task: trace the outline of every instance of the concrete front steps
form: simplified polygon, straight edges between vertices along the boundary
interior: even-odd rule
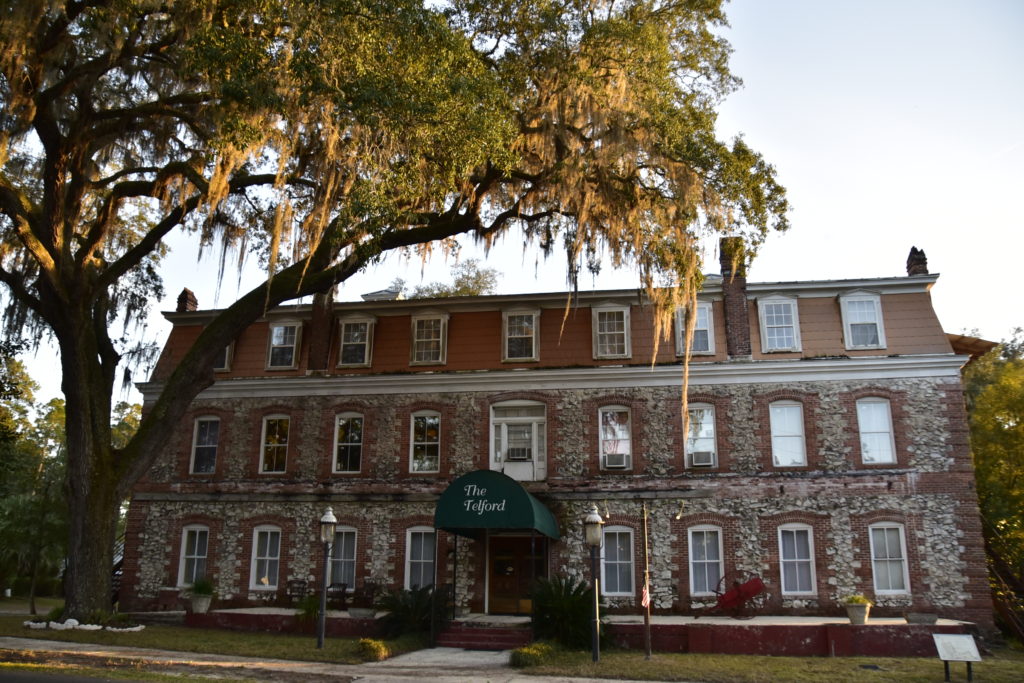
[[[453,622],[448,628],[438,634],[436,645],[440,647],[450,647],[471,650],[506,650],[521,647],[532,642],[532,631],[529,626],[500,626],[462,622]]]

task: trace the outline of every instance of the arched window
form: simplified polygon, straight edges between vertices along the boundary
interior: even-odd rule
[[[713,595],[724,573],[722,542],[722,533],[719,527],[708,525],[693,526],[688,530],[689,544],[688,552],[689,562],[690,592],[691,596]]]
[[[870,525],[869,529],[874,590],[877,595],[909,594],[910,589],[904,525],[892,522],[884,522]]]
[[[804,524],[785,524],[778,528],[780,568],[782,595],[807,595],[816,593],[813,534],[812,526]]]
[[[278,585],[278,580],[281,546],[281,529],[271,525],[262,525],[254,528],[253,537],[250,582],[250,589],[257,590],[275,590]]]
[[[336,528],[331,554],[331,566],[330,583],[346,584],[349,590],[354,589],[356,582],[356,561],[357,531],[354,527],[342,526]]]
[[[435,411],[420,411],[413,414],[411,418],[410,459],[410,471],[415,473],[440,472],[440,464],[441,414]]]
[[[208,551],[209,531],[207,527],[202,525],[188,525],[183,528],[182,533],[178,580],[178,586],[189,586],[196,580],[207,575],[206,567]]]
[[[863,464],[891,464],[896,462],[891,415],[890,404],[888,400],[878,397],[861,398],[856,402],[858,426],[861,448],[861,456]]]
[[[625,406],[615,405],[601,407],[598,412],[600,465],[602,469],[629,469],[632,465],[631,457],[632,453],[632,430],[630,409]]]
[[[192,454],[190,465],[190,472],[194,474],[210,474],[214,472],[216,467],[216,461],[219,439],[220,419],[211,415],[195,418]]]
[[[434,565],[436,536],[434,528],[426,526],[411,527],[407,532],[407,536],[405,560],[405,589],[410,590],[434,585]]]
[[[603,540],[601,572],[601,582],[602,594],[609,596],[634,596],[634,571],[633,530],[627,527],[619,526],[611,526],[603,528]]]
[[[773,463],[776,467],[794,467],[807,465],[804,429],[803,408],[802,404],[796,401],[785,400],[773,402],[769,406],[769,415],[771,432]]]
[[[335,455],[334,472],[359,472],[361,467],[361,459],[363,443],[363,417],[360,413],[346,412],[337,415],[336,422]]]

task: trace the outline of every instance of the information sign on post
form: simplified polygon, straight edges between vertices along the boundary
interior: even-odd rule
[[[949,661],[962,661],[967,663],[967,681],[973,681],[972,668],[972,662],[980,662],[981,658],[973,637],[968,634],[932,634],[939,657],[944,662],[945,672],[945,681],[950,681],[950,674]]]

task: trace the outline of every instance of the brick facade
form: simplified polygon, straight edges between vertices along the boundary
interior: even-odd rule
[[[693,467],[686,457],[680,361],[672,339],[663,340],[653,361],[652,313],[629,291],[587,293],[566,314],[564,294],[334,304],[333,315],[322,307],[276,309],[236,340],[231,366],[198,399],[133,497],[128,522],[122,601],[129,609],[153,608],[177,585],[183,527],[198,523],[210,529],[207,566],[222,605],[254,605],[275,591],[251,588],[254,529],[262,524],[281,530],[277,587],[296,577],[318,585],[323,557],[316,522],[329,504],[343,526],[356,530],[355,575],[396,589],[406,585],[409,529],[432,529],[435,500],[454,478],[476,469],[504,469],[553,512],[562,538],[542,543],[546,574],[589,575],[580,519],[596,503],[609,526],[633,529],[632,595],[608,600],[618,611],[638,610],[643,573],[642,504],[649,512],[651,594],[654,611],[689,613],[709,604],[708,595],[691,595],[690,532],[696,527],[715,531],[722,550],[717,574],[741,571],[762,576],[768,587],[767,610],[782,614],[835,614],[850,592],[871,595],[879,615],[928,610],[991,627],[992,617],[959,376],[964,357],[955,355],[933,316],[928,291],[935,278],[926,274],[873,280],[748,284],[743,272],[708,278],[699,299],[712,302],[717,351],[691,360],[688,402],[713,409],[713,463]],[[437,581],[454,584],[458,606],[478,612],[489,608],[489,541],[437,534]],[[886,348],[846,349],[838,295],[867,289],[881,297]],[[757,298],[780,292],[796,298],[803,351],[763,352]],[[629,359],[594,360],[591,305],[628,305],[632,353]],[[447,313],[446,363],[426,366],[410,365],[410,320],[424,310]],[[810,590],[784,594],[779,527],[808,533],[813,550]],[[535,362],[502,361],[502,311],[538,310]],[[369,367],[338,367],[340,317],[359,314],[375,320]],[[150,399],[208,315],[197,310],[168,314],[175,325],[151,382],[141,388]],[[866,462],[856,401],[868,398],[887,408],[892,456]],[[606,468],[601,462],[602,407],[629,411],[628,442],[628,467]],[[303,326],[295,370],[265,370],[269,323],[296,321]],[[274,414],[290,418],[286,468],[278,475],[260,472],[263,419]],[[530,434],[529,468],[504,456],[494,406],[522,408],[517,435]],[[337,415],[361,417],[360,471],[335,472]],[[214,472],[190,475],[195,420],[201,416],[220,419]],[[438,472],[412,472],[415,414],[437,415],[440,434],[423,448],[439,455]],[[772,423],[771,406],[780,400],[802,408],[802,424],[792,433]],[[804,461],[780,465],[775,455],[801,439]]]

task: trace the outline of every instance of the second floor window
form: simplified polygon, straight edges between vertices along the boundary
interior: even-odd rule
[[[715,467],[717,463],[717,453],[715,431],[715,415],[713,406],[706,404],[691,404],[688,408],[689,425],[686,443],[686,467]]]
[[[806,466],[806,461],[803,413],[802,405],[794,401],[783,401],[770,404],[769,409],[773,463],[776,467],[785,467]]]
[[[866,464],[888,464],[896,462],[889,401],[881,398],[866,398],[857,401],[857,416],[861,450],[862,462]]]
[[[411,462],[410,468],[412,472],[440,472],[440,414],[430,412],[412,415]]]
[[[630,324],[629,307],[605,307],[592,309],[593,354],[596,359],[609,358],[627,358],[631,356],[630,339]]]
[[[270,416],[265,418],[264,417],[260,473],[285,473],[287,466],[288,444],[289,440],[290,420],[287,416]]]
[[[214,472],[216,467],[216,460],[219,438],[219,430],[220,420],[216,418],[199,418],[195,420],[193,446],[190,471],[194,474],[210,474]]]
[[[445,364],[446,352],[447,317],[442,315],[416,316],[412,320],[412,352],[411,363],[416,364]]]
[[[505,333],[504,338],[503,360],[509,360],[530,361],[537,360],[537,324],[538,314],[534,312],[519,312],[511,311],[503,313]]]
[[[545,449],[545,429],[546,407],[541,403],[523,403],[496,405],[492,407],[493,452],[495,462],[518,462],[543,461]]]
[[[340,344],[338,366],[366,366],[370,364],[373,332],[373,321],[368,319],[340,320]]]
[[[599,410],[600,449],[601,463],[602,468],[609,469],[626,469],[631,467],[631,422],[629,409],[623,406],[606,406]]]
[[[336,447],[335,472],[359,472],[361,465],[361,455],[363,440],[363,417],[355,413],[343,413],[337,417],[336,432]]]
[[[299,326],[296,322],[292,324],[271,324],[270,331],[267,367],[271,369],[288,369],[296,367],[299,336]]]

